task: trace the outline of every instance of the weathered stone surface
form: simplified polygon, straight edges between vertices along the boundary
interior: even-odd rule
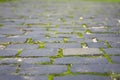
[[[63,58],[59,58],[55,59],[54,65],[55,64],[92,64],[97,63],[98,64],[107,63],[107,60],[104,58],[89,58],[85,57],[87,58],[83,57],[65,57]]]
[[[66,71],[67,70],[67,66],[63,65],[34,65],[25,64],[21,65],[20,75],[21,74],[47,74],[58,73],[62,73]]]
[[[112,61],[116,63],[120,63],[120,56],[111,56]]]
[[[110,48],[108,49],[104,49],[107,54],[116,55],[120,55],[120,49],[118,48]]]
[[[16,55],[18,50],[6,49],[2,50],[0,50],[0,56],[15,56]]]
[[[65,48],[67,49],[63,49],[63,55],[100,55],[101,53],[99,49],[95,48]]]
[[[37,49],[38,47],[38,45],[36,44],[10,44],[12,45],[8,45],[7,48],[8,49]]]
[[[59,77],[55,77],[54,80],[111,80],[110,77],[100,76],[88,75],[77,75],[75,76],[67,76]]]
[[[22,56],[28,56],[26,57],[33,56],[56,56],[58,50],[56,49],[35,49],[31,50],[27,49],[28,50],[23,50],[23,52],[19,55]]]

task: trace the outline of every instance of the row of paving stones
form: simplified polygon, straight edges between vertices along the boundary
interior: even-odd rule
[[[119,13],[118,15],[119,8],[119,4],[115,3],[114,4],[108,3],[78,3],[74,2],[64,3],[53,3],[47,2],[27,0],[24,0],[19,2],[7,3],[0,4],[0,25],[1,23],[0,32],[0,78],[4,80],[102,80],[100,79],[107,80],[119,80],[120,71],[119,66],[120,68],[120,62],[119,60],[120,56],[120,52],[119,48],[120,48],[119,38],[120,34]]]

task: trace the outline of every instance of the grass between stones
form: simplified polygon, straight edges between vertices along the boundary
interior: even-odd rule
[[[105,57],[107,59],[109,63],[113,63],[111,57],[110,59],[110,55],[109,54],[105,54],[107,53],[102,49],[104,48],[99,48],[103,55],[103,57]]]
[[[14,56],[19,57],[20,54],[22,53],[23,49],[19,49],[16,55]]]

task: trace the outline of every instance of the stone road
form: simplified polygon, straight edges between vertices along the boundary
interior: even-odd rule
[[[0,80],[120,80],[120,3],[113,3],[91,2],[84,2],[70,1],[72,2],[53,1],[53,2],[41,0],[19,0],[15,2],[10,2],[0,3]]]

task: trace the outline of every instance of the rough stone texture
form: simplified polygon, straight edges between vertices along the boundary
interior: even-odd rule
[[[38,45],[36,44],[10,44],[12,45],[8,45],[7,48],[8,49],[37,49],[38,47]]]
[[[120,49],[118,48],[110,48],[108,49],[104,49],[107,54],[116,55],[120,55]]]
[[[29,50],[23,50],[23,52],[19,55],[22,56],[27,56],[25,57],[34,56],[56,56],[58,50],[56,49],[35,49],[31,50],[27,49]]]
[[[65,48],[67,49],[63,49],[63,55],[100,55],[101,53],[99,49],[95,48]]]
[[[54,80],[111,80],[110,77],[99,76],[87,75],[77,75],[75,76],[67,76],[59,77],[55,77]]]
[[[65,57],[63,58],[59,58],[55,59],[54,65],[55,64],[96,64],[94,63],[98,64],[107,63],[107,60],[104,58],[92,58],[78,57]]]
[[[18,50],[6,49],[2,50],[0,50],[0,56],[15,56],[16,55]]]
[[[73,65],[71,69],[71,71],[76,72],[96,72],[103,73],[107,72],[120,73],[120,69],[118,68],[120,65],[120,64],[99,64],[95,65],[97,64],[92,64],[84,65],[80,64],[82,65]]]
[[[112,61],[116,63],[120,63],[120,56],[111,56]]]
[[[116,73],[120,74],[120,49],[119,51],[120,45],[120,8],[119,3],[95,2],[85,2],[85,0],[82,0],[84,2],[80,2],[81,0],[69,0],[71,1],[65,0],[19,0],[15,1],[9,2],[0,3],[0,80],[49,80],[53,78],[53,80],[111,80],[111,75]],[[45,42],[45,47],[37,49],[39,45],[37,41],[41,42]],[[106,54],[104,56],[99,50],[99,48],[102,48]],[[100,75],[103,74],[107,72],[111,74],[108,76]],[[82,43],[86,43],[87,47],[83,47]],[[25,42],[27,38],[32,39],[27,41],[28,43]],[[17,50],[23,49],[24,50],[21,52]],[[91,73],[95,73],[99,73],[97,75]],[[105,43],[108,42],[108,45]]]
[[[21,65],[20,75],[21,74],[47,74],[60,73],[66,72],[67,68],[67,66],[63,65],[34,65],[25,64]]]

